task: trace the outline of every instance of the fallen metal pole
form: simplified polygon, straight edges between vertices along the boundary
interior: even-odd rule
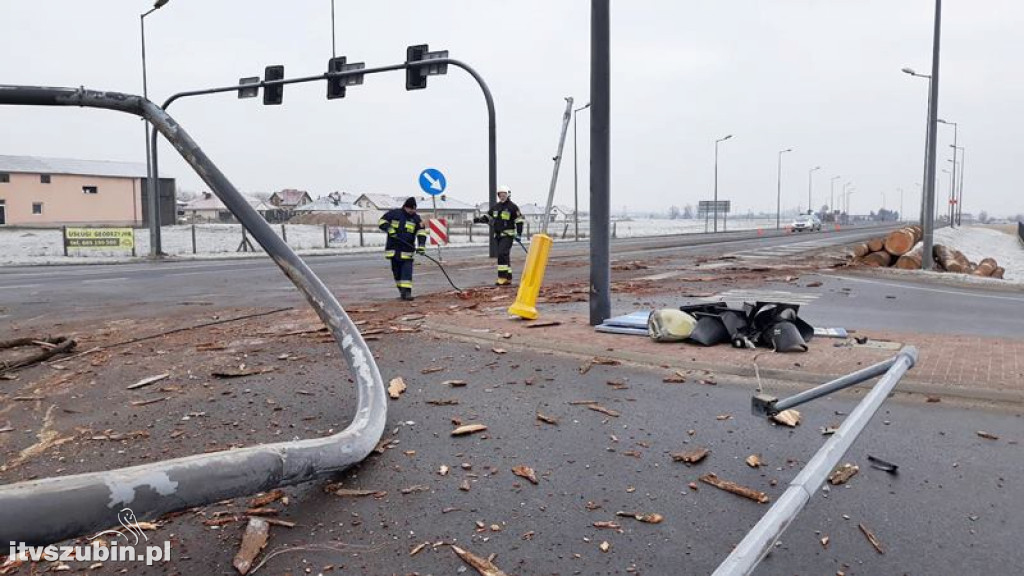
[[[752,400],[752,410],[755,415],[770,416],[848,387],[861,383],[885,373],[898,360],[897,356],[828,382],[786,398],[779,400],[769,396],[761,394],[756,395]]]
[[[139,96],[82,89],[0,86],[0,104],[89,107],[113,110],[145,117],[165,136],[302,293],[335,338],[354,377],[358,393],[354,419],[342,432],[328,437],[264,445],[162,461],[127,468],[21,482],[0,487],[0,542],[24,542],[31,545],[42,545],[92,533],[118,523],[115,514],[123,507],[130,507],[138,519],[154,519],[169,512],[312,480],[344,469],[361,461],[373,450],[384,431],[387,407],[382,379],[371,352],[359,332],[332,293],[248,203],[192,139],[171,117],[151,102]]]
[[[737,576],[750,574],[773,547],[776,542],[836,466],[905,373],[916,364],[918,355],[916,348],[908,346],[900,350],[889,368],[833,435],[825,443],[791,483],[784,493],[714,572],[712,576]]]
[[[554,163],[552,176],[544,214],[542,222],[542,229],[541,234],[547,235],[547,231],[560,167],[569,122],[571,118],[574,101],[572,97],[566,97],[566,109],[563,116],[563,120],[556,155],[553,159]]]

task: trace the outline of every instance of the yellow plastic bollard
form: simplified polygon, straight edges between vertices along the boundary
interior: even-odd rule
[[[539,315],[536,309],[536,303],[544,275],[549,254],[552,244],[552,238],[544,234],[536,234],[531,239],[531,243],[518,290],[516,301],[508,310],[509,314],[529,320],[537,319]]]

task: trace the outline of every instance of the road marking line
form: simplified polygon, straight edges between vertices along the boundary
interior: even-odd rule
[[[90,283],[98,283],[109,282],[124,281],[129,279],[125,277],[119,277],[117,278],[98,279],[84,280],[82,282],[83,284]]]
[[[43,285],[37,284],[28,284],[26,285],[18,285],[4,286],[0,286],[0,289],[14,289],[37,288]]]
[[[1024,302],[1024,298],[1018,298],[1007,296],[1001,296],[985,294],[978,294],[955,290],[948,290],[905,284],[894,283],[868,279],[857,278],[836,274],[838,275],[822,275],[825,277],[831,277],[846,280],[892,287],[938,293],[986,299],[1005,300],[1016,302]]]

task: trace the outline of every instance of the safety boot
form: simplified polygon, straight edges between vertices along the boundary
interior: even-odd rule
[[[415,299],[415,298],[412,294],[411,288],[400,288],[401,294],[400,298],[404,301],[411,301]]]

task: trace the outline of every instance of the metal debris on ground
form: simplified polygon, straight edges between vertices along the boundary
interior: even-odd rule
[[[476,570],[482,576],[507,576],[507,574],[497,567],[491,560],[477,556],[453,544],[451,547],[454,553],[467,564]]]
[[[253,562],[266,545],[269,537],[269,524],[266,520],[259,518],[250,518],[244,534],[240,547],[233,560],[233,565],[238,572],[243,576],[247,574],[252,567]]]
[[[868,455],[867,458],[873,468],[893,474],[897,473],[899,467],[898,465],[870,455]]]
[[[846,483],[855,475],[859,472],[859,468],[857,465],[850,463],[844,463],[833,471],[831,475],[828,478],[828,482],[832,485],[841,485]]]
[[[708,473],[700,477],[699,480],[716,487],[722,490],[754,501],[762,504],[770,502],[770,498],[766,493],[728,481],[718,478],[716,474],[712,473]]]

